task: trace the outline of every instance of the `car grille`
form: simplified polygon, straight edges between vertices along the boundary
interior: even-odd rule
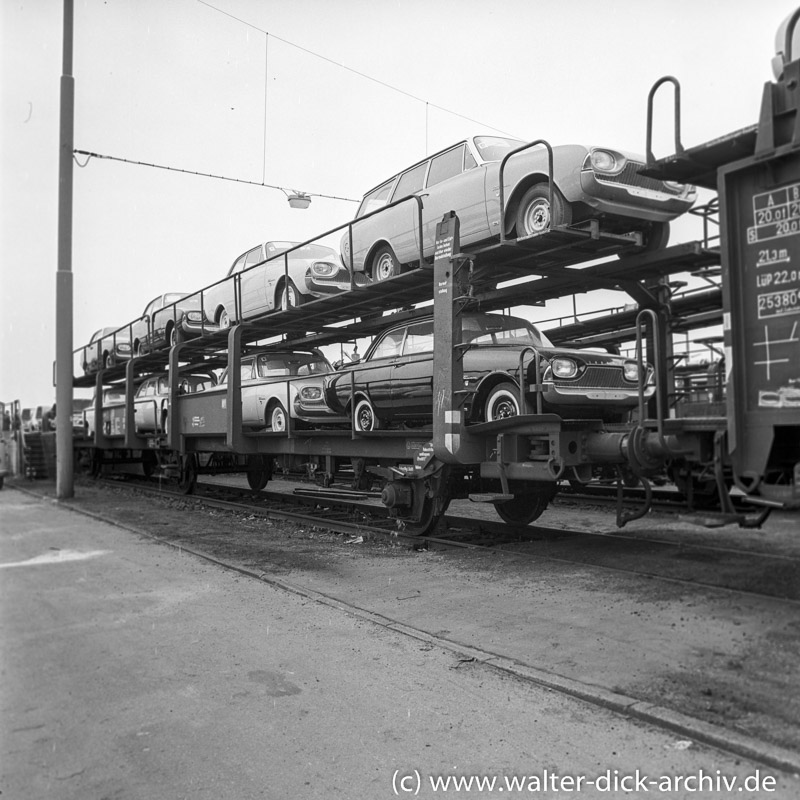
[[[565,388],[594,388],[598,389],[611,388],[619,388],[636,389],[636,384],[624,380],[621,367],[606,367],[598,365],[589,365],[581,375],[574,379],[568,380],[554,380],[554,385]]]
[[[639,170],[645,167],[644,163],[628,161],[622,171],[615,175],[611,175],[595,172],[595,178],[600,182],[612,184],[622,184],[647,190],[679,196],[683,190],[670,187],[661,180],[640,174]]]

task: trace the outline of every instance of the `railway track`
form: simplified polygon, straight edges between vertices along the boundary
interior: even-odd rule
[[[376,493],[362,492],[335,493],[302,485],[293,491],[262,490],[258,492],[230,485],[200,482],[192,499],[167,486],[135,480],[102,482],[152,496],[172,497],[214,509],[328,530],[348,536],[389,540],[413,549],[467,549],[493,551],[506,557],[574,564],[694,586],[701,586],[800,603],[800,559],[792,554],[767,552],[763,547],[692,541],[693,531],[669,529],[674,515],[665,515],[664,525],[629,532],[613,531],[609,513],[597,508],[579,513],[567,512],[563,528],[533,524],[521,528],[478,516],[479,509],[451,508],[430,536],[408,536],[395,520],[389,518]],[[564,504],[575,508],[575,497]]]

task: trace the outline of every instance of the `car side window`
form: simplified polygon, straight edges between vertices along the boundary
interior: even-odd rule
[[[425,175],[429,162],[424,162],[401,175],[396,188],[393,194],[393,199],[400,199],[406,196],[414,194],[420,191],[423,187]]]
[[[157,393],[160,394],[164,394],[168,393],[169,389],[168,383],[166,378],[160,378],[158,382],[158,386]]]
[[[245,261],[248,254],[244,254],[237,259],[234,263],[229,272],[229,274],[235,274],[233,273],[241,272],[244,267]]]
[[[240,365],[240,378],[242,381],[251,380],[254,376],[253,361],[248,361],[244,362]]]
[[[434,344],[433,321],[428,321],[409,326],[403,350],[403,355],[410,355],[433,352]]]
[[[405,333],[405,329],[399,329],[388,332],[380,341],[373,352],[370,360],[393,357],[399,355]]]
[[[476,168],[478,165],[476,160],[472,154],[468,149],[465,154],[464,165],[464,171],[470,170]]]
[[[256,264],[261,263],[264,259],[262,252],[262,247],[259,245],[258,247],[253,249],[247,253],[243,269],[246,269]]]
[[[392,180],[374,190],[365,196],[360,206],[356,216],[359,217],[381,208],[387,204],[388,198],[393,184]]]
[[[459,174],[463,171],[463,163],[465,146],[463,145],[450,150],[432,159],[427,182],[428,187],[432,186],[440,182]]]

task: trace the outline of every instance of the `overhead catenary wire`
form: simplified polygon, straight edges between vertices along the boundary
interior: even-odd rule
[[[82,150],[73,149],[73,157],[76,164],[81,168],[86,167],[92,158],[110,160],[140,166],[144,166],[169,171],[250,185],[279,190],[285,193],[296,193],[311,197],[315,197],[352,202],[361,202],[356,199],[313,192],[298,192],[294,189],[260,182],[175,167],[157,164]],[[86,160],[82,163],[77,159],[78,155],[86,156]]]
[[[276,35],[218,7],[204,0],[196,0],[200,3],[247,26],[287,45],[326,62],[386,88],[401,94],[426,106],[426,119],[428,107],[453,115],[469,122],[509,136],[513,135],[498,128],[431,102],[412,93],[388,83],[300,45]]]

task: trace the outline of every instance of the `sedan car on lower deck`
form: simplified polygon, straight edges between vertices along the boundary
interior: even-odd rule
[[[346,418],[336,415],[324,402],[324,378],[335,371],[323,354],[317,349],[283,351],[271,349],[247,354],[241,358],[240,367],[243,428],[266,429],[275,432],[287,431],[287,416],[302,422],[313,421],[322,424],[347,422]],[[218,387],[210,389],[210,393],[227,391],[229,368],[225,368],[220,378]],[[297,398],[301,391],[305,393],[305,401],[301,404]]]
[[[526,400],[532,410],[536,408],[537,396],[534,387],[541,386],[542,411],[574,419],[596,419],[612,422],[625,421],[638,403],[639,368],[636,361],[596,351],[557,348],[533,325],[523,318],[487,313],[465,313],[462,317],[463,371],[466,390],[466,418],[470,423],[489,421],[528,412],[520,407],[519,376],[520,353],[532,348],[525,367]],[[402,422],[430,423],[433,415],[433,362],[434,338],[433,317],[392,325],[375,339],[362,360],[339,371],[326,382],[326,400],[332,410],[353,417],[356,430],[367,431]],[[655,388],[648,383],[644,392],[647,399],[653,394]]]
[[[137,433],[164,434],[169,433],[170,379],[168,372],[150,377],[139,386],[134,397],[134,422]],[[189,371],[179,375],[178,392],[183,395],[203,391],[217,385],[216,374],[212,371]]]
[[[403,265],[416,263],[433,255],[437,223],[452,209],[460,219],[460,242],[463,249],[493,241],[502,233],[521,239],[544,233],[553,228],[599,219],[605,232],[641,233],[643,245],[654,250],[666,245],[670,220],[687,211],[697,197],[694,187],[645,177],[638,171],[645,167],[644,159],[615,149],[577,145],[553,146],[553,184],[550,188],[548,153],[544,146],[528,147],[510,156],[503,170],[503,216],[501,220],[500,175],[502,159],[525,145],[523,141],[494,136],[475,136],[430,156],[380,184],[365,195],[350,228],[340,242],[343,263],[355,272],[364,271],[375,281],[397,275]],[[416,201],[398,202],[414,195],[422,197],[421,212]]]

